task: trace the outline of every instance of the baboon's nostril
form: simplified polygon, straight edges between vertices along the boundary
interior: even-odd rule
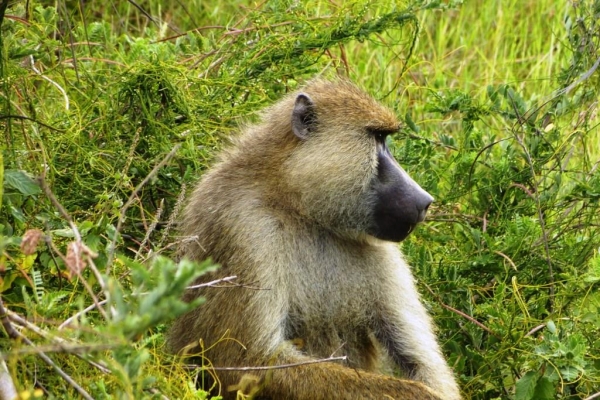
[[[434,200],[432,196],[431,196],[426,192],[424,192],[424,194],[421,199],[421,203],[420,201],[417,205],[418,217],[418,222],[422,222],[424,220],[427,213],[429,207],[433,201]]]
[[[423,211],[425,213],[427,213],[428,209],[432,202],[429,202],[425,207]]]

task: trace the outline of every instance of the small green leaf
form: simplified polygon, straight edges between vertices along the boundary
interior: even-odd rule
[[[6,170],[4,174],[4,181],[5,185],[12,188],[17,190],[25,196],[29,196],[41,193],[41,190],[39,186],[26,172],[19,170]]]
[[[90,230],[94,227],[94,223],[90,221],[84,221],[80,224],[79,224],[78,228],[82,236],[86,236]]]
[[[568,382],[572,382],[576,380],[579,377],[580,373],[577,369],[571,366],[565,366],[567,367],[560,368],[560,373],[563,379]]]
[[[62,228],[64,229],[59,229],[53,230],[51,231],[53,235],[61,237],[72,238],[76,237],[72,229],[68,228]]]
[[[552,320],[549,320],[546,325],[546,327],[551,333],[556,334],[556,326]]]
[[[407,112],[405,115],[405,121],[410,129],[414,132],[419,134],[420,130],[419,128],[412,119],[409,113]]]
[[[554,386],[550,380],[546,377],[541,377],[536,384],[533,398],[537,400],[551,400],[555,398],[555,391]]]
[[[540,377],[537,371],[529,371],[522,377],[519,380],[516,384],[515,400],[533,400],[534,396],[536,385]]]

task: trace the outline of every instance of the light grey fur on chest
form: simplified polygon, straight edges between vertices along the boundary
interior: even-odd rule
[[[341,330],[359,328],[353,325],[367,326],[373,318],[372,311],[381,293],[364,293],[374,286],[367,283],[374,279],[373,275],[382,273],[389,268],[375,247],[370,251],[362,244],[355,244],[347,242],[340,242],[328,237],[317,237],[316,240],[305,241],[304,245],[295,249],[295,254],[288,254],[289,266],[285,272],[288,284],[288,303],[290,318],[302,323],[308,329],[327,326]],[[373,259],[379,259],[382,266],[381,270],[373,270]],[[312,278],[309,283],[305,279],[308,273]],[[353,245],[362,247],[353,249]],[[335,292],[337,296],[330,296]]]

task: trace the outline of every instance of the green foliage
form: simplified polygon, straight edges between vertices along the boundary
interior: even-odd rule
[[[521,82],[482,85],[478,94],[460,87],[440,88],[429,92],[424,109],[428,114],[424,119],[443,121],[448,129],[440,134],[435,126],[420,124],[417,132],[408,121],[411,131],[423,136],[419,143],[407,142],[397,150],[406,163],[424,176],[421,180],[438,201],[438,209],[432,214],[432,225],[405,247],[421,277],[433,285],[437,303],[433,305],[443,317],[438,318],[453,360],[467,379],[463,387],[470,398],[502,398],[513,396],[518,399],[585,398],[597,392],[600,373],[597,360],[600,325],[595,314],[598,305],[595,275],[600,239],[597,234],[599,215],[597,197],[598,119],[596,109],[599,88],[597,74],[590,75],[598,56],[598,34],[589,30],[597,21],[597,2],[581,2],[569,10],[565,35],[574,38],[570,18],[579,18],[578,43],[570,43],[572,54],[564,54],[564,63],[554,76],[554,86],[540,92]],[[439,303],[464,311],[487,327],[487,331],[440,308]],[[595,55],[585,57],[592,45]]]
[[[537,399],[542,400],[549,400],[554,398],[554,385],[546,378],[533,371],[529,371],[522,377],[519,380],[516,384],[515,400],[522,400]]]
[[[173,234],[182,200],[179,195],[205,170],[224,141],[243,121],[314,75],[347,75],[395,109],[407,126],[390,144],[402,165],[436,198],[427,222],[402,245],[415,270],[466,399],[583,399],[598,392],[600,385],[600,248],[598,200],[600,196],[598,111],[600,22],[600,1],[478,2],[446,1],[374,2],[269,1],[253,7],[239,2],[163,2],[151,0],[135,7],[132,2],[13,2],[0,17],[0,126],[4,140],[0,144],[0,296],[13,325],[26,325],[20,331],[34,343],[30,346],[6,337],[0,338],[0,349],[24,397],[41,388],[51,397],[68,398],[83,395],[34,353],[41,349],[93,398],[208,398],[194,387],[193,376],[162,351],[167,321],[200,304],[179,301],[187,285],[213,266],[167,259],[182,239]]]
[[[165,377],[155,375],[159,373],[166,374],[166,371],[148,372],[148,365],[152,358],[151,350],[157,340],[156,333],[142,340],[138,340],[156,327],[202,304],[202,298],[187,304],[179,298],[186,287],[201,274],[210,270],[211,263],[206,262],[200,265],[183,259],[177,264],[167,258],[159,256],[152,261],[149,267],[129,260],[124,263],[131,273],[131,281],[126,285],[115,279],[108,279],[107,284],[107,298],[111,316],[104,326],[99,326],[95,331],[106,338],[119,338],[108,358],[108,366],[117,379],[118,385],[110,390],[117,398],[130,397],[146,392],[152,392],[163,384]],[[136,347],[130,344],[137,343]]]
[[[123,336],[127,339],[132,339],[176,315],[181,315],[202,304],[202,298],[190,303],[184,303],[178,297],[193,280],[198,276],[198,272],[206,272],[211,263],[205,263],[200,266],[184,259],[177,264],[167,258],[156,257],[149,268],[133,261],[125,259],[124,264],[131,274],[131,283],[125,287],[117,281],[109,281],[107,287],[109,302],[113,316],[109,328],[118,332],[111,332]],[[130,287],[134,290],[129,294]]]

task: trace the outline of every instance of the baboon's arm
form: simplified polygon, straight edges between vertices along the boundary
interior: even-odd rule
[[[402,262],[396,270],[388,288],[391,292],[385,298],[387,302],[379,305],[380,319],[376,328],[376,336],[387,349],[395,362],[405,373],[408,378],[420,381],[442,394],[445,400],[457,400],[461,399],[460,391],[453,375],[443,356],[432,329],[433,325],[430,318],[420,300],[411,274],[406,264]]]
[[[352,369],[336,363],[324,362],[271,370],[265,374],[259,397],[263,396],[273,399],[306,400],[329,400],[333,399],[356,400],[379,399],[416,400],[446,400],[443,396],[439,395],[422,383],[415,381],[403,380],[388,376]],[[311,360],[304,356],[297,354],[295,349],[289,349],[288,355],[282,354],[277,358],[276,365],[300,364]]]

